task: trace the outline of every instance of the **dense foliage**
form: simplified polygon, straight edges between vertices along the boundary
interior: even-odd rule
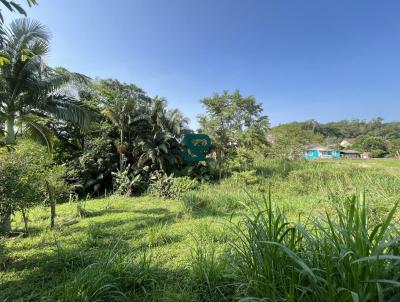
[[[337,122],[323,123],[319,123],[313,120],[302,122],[296,122],[280,125],[272,129],[270,139],[275,143],[271,150],[273,155],[278,153],[285,157],[302,157],[305,146],[314,144],[327,145],[338,147],[342,140],[350,140],[355,142],[350,148],[363,152],[370,152],[371,157],[382,157],[387,156],[394,157],[398,157],[400,149],[400,122],[390,122],[386,123],[380,118],[375,118],[370,121],[354,119],[355,120],[345,120]]]
[[[182,151],[187,143],[183,135],[194,132],[188,128],[188,121],[178,109],[168,109],[166,99],[150,96],[136,85],[112,79],[92,79],[61,67],[53,68],[44,62],[50,46],[48,30],[38,22],[19,18],[5,28],[0,14],[0,233],[0,278],[0,299],[55,301],[369,301],[398,301],[400,297],[400,246],[397,203],[400,196],[400,170],[394,167],[395,161],[349,162],[309,162],[302,160],[306,146],[316,144],[359,150],[373,157],[400,157],[400,122],[385,123],[379,118],[369,121],[355,120],[321,124],[314,120],[286,124],[271,128],[261,105],[253,96],[243,97],[239,91],[216,93],[200,101],[206,112],[198,118],[201,133],[209,135],[213,141],[206,160],[199,162],[184,161]],[[0,0],[7,9],[26,14],[20,5],[12,1]],[[343,139],[353,142],[339,147]],[[28,5],[36,5],[36,0],[28,0]],[[203,141],[190,142],[198,147]],[[366,200],[371,200],[371,208],[367,207]],[[25,229],[20,231],[21,220]]]
[[[55,150],[55,155],[59,163],[66,163],[70,170],[69,180],[74,183],[79,194],[104,194],[105,190],[109,192],[116,191],[125,195],[137,194],[145,191],[151,180],[163,174],[169,174],[183,165],[179,140],[186,128],[187,121],[178,110],[167,110],[166,101],[162,99],[148,97],[141,89],[134,85],[121,83],[116,80],[98,80],[81,90],[82,101],[100,114],[90,127],[84,131],[70,124],[60,123],[54,123],[52,127],[58,139],[58,144]]]
[[[214,94],[211,98],[206,98],[200,101],[205,106],[206,114],[199,116],[200,131],[209,135],[213,143],[215,158],[218,165],[220,180],[223,173],[226,175],[229,170],[228,161],[237,158],[241,160],[242,157],[239,150],[245,152],[248,150],[258,151],[259,155],[262,155],[267,143],[266,138],[267,131],[269,127],[269,122],[267,116],[262,115],[263,110],[262,105],[258,103],[254,97],[243,97],[238,90],[231,94],[227,90],[220,94]]]
[[[53,167],[51,158],[44,148],[32,142],[26,141],[18,146],[11,152],[4,152],[0,153],[0,216],[8,218],[2,220],[3,225],[0,230],[10,230],[10,216],[18,211],[23,214],[25,226],[25,231],[28,231],[28,218],[27,214],[29,209],[40,204],[44,204],[44,200],[48,198],[48,186],[45,184],[51,185],[56,195],[55,198],[63,201],[70,191],[64,182],[61,177],[64,172],[62,167]]]

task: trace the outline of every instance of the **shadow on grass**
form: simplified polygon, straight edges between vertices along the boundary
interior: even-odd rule
[[[81,291],[93,294],[98,290],[103,291],[102,286],[108,289],[108,284],[102,284],[103,280],[84,280],[89,284],[80,288],[78,278],[85,278],[86,271],[92,270],[92,266],[96,266],[105,254],[110,253],[112,243],[119,237],[122,246],[128,250],[128,243],[123,241],[135,237],[144,237],[143,230],[162,224],[169,224],[176,221],[176,213],[160,208],[145,211],[131,211],[143,214],[142,216],[129,218],[104,221],[93,221],[92,217],[83,219],[76,225],[65,227],[69,229],[67,233],[73,236],[67,240],[43,242],[9,248],[7,252],[10,256],[5,272],[14,279],[2,281],[0,285],[0,300],[7,299],[11,301],[20,299],[36,301],[48,296],[50,300],[64,300],[64,292],[70,292],[69,288],[73,288],[72,293]],[[156,266],[152,267],[150,272],[148,267],[136,267],[132,264],[129,268],[133,273],[128,277],[132,279],[131,285],[127,285],[125,281],[119,280],[118,273],[110,282],[122,292],[133,298],[137,297],[137,301],[143,301],[148,293],[153,291],[159,286],[159,279],[165,287],[167,279],[181,278],[186,274],[182,271],[166,270]],[[140,242],[130,252],[134,251],[137,256],[148,250],[149,246]],[[104,263],[104,278],[106,279],[115,274],[112,268],[108,268],[108,262]],[[155,242],[161,245],[175,242],[182,239],[178,236],[170,236],[163,242]],[[29,256],[15,258],[11,256],[16,252],[27,252]],[[110,296],[105,295],[98,299],[105,301],[113,300]],[[141,276],[140,270],[145,270],[146,277]],[[77,298],[73,296],[69,301],[79,300],[83,297]],[[87,220],[89,224],[82,225],[82,220]],[[35,249],[35,254],[29,254],[30,249]],[[65,235],[54,233],[62,239]],[[74,238],[73,233],[79,233],[79,237]],[[148,217],[156,214],[160,215],[157,217]],[[92,301],[92,296],[87,299]],[[100,269],[99,274],[103,274]],[[135,279],[135,274],[139,276]]]
[[[143,261],[129,262],[134,258],[142,258],[144,253],[151,254],[151,248],[175,243],[182,240],[184,236],[166,232],[166,235],[157,233],[147,242],[146,237],[150,229],[157,230],[157,226],[177,223],[179,215],[164,208],[155,208],[146,210],[119,211],[113,213],[124,213],[128,216],[111,218],[105,221],[98,221],[93,217],[80,219],[79,223],[71,226],[59,227],[60,233],[54,232],[55,240],[45,240],[45,242],[37,242],[33,245],[28,242],[22,246],[12,247],[7,251],[10,256],[15,252],[19,251],[28,255],[13,259],[9,263],[0,286],[0,300],[15,301],[58,301],[120,301],[125,294],[128,301],[166,301],[165,290],[174,293],[190,288],[185,293],[185,297],[193,295],[188,270],[178,268],[168,269],[155,263]],[[194,219],[214,215],[229,216],[229,214],[204,208],[193,212]],[[117,238],[120,246],[120,251],[116,254],[113,246]],[[133,238],[138,239],[132,248],[127,240]],[[99,211],[99,216],[113,211],[109,209],[105,211]],[[143,214],[136,217],[129,217],[130,213]],[[28,252],[34,248],[34,254]],[[39,228],[36,232],[44,231]],[[118,260],[121,255],[124,259]],[[120,295],[119,298],[112,295]],[[74,233],[78,234],[75,239]],[[64,236],[73,236],[68,238]]]
[[[158,208],[147,211],[130,211],[133,213],[140,213],[145,214],[144,216],[120,219],[112,219],[105,221],[93,221],[91,217],[78,219],[78,223],[70,226],[57,226],[55,230],[62,233],[53,233],[49,232],[47,236],[54,236],[54,240],[39,241],[34,243],[28,241],[39,236],[45,229],[38,227],[33,229],[28,236],[18,238],[18,244],[8,249],[9,254],[20,252],[28,252],[33,249],[41,250],[54,247],[59,235],[61,237],[72,236],[68,240],[70,244],[81,245],[82,237],[87,237],[94,236],[91,241],[93,246],[96,239],[100,243],[103,241],[115,240],[115,238],[120,238],[126,240],[144,236],[142,230],[161,224],[171,224],[176,222],[177,214],[162,208]],[[15,269],[22,270],[31,267],[35,267],[35,260],[30,259],[18,259],[18,262],[10,262],[19,264],[16,266],[6,267],[6,269]],[[91,226],[95,225],[97,230],[91,230],[98,234],[90,234]],[[157,214],[161,215],[157,217],[150,217],[145,215]],[[129,211],[122,211],[122,213],[129,213]],[[79,235],[75,238],[74,234]]]
[[[187,271],[177,269],[169,270],[152,263],[151,258],[142,258],[143,252],[138,251],[134,253],[125,247],[123,243],[116,249],[116,243],[114,242],[101,249],[64,248],[60,245],[55,253],[49,254],[39,254],[32,257],[29,262],[29,267],[25,267],[18,278],[11,280],[4,280],[0,285],[0,300],[14,301],[20,299],[24,301],[36,301],[40,300],[51,301],[73,301],[88,300],[109,301],[114,300],[118,295],[121,299],[124,294],[131,301],[143,301],[155,294],[168,284],[183,284]],[[129,262],[130,257],[139,257],[139,261]]]

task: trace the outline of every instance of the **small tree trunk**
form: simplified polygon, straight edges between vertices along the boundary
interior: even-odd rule
[[[15,119],[13,115],[6,120],[6,141],[5,139],[6,144],[11,145],[15,143]]]
[[[51,187],[48,181],[46,180],[47,191],[49,196],[50,204],[51,215],[50,218],[50,227],[53,228],[54,228],[55,224],[56,210],[56,201],[54,196],[54,192]]]
[[[11,232],[11,214],[9,213],[5,213],[1,215],[0,216],[0,234],[6,234],[10,232]]]
[[[24,224],[25,233],[28,234],[29,231],[28,226],[28,217],[25,209],[22,209],[21,211],[22,213]]]
[[[219,155],[218,165],[219,171],[219,180],[223,179],[222,178],[223,162],[223,152],[224,151],[220,150]]]
[[[54,228],[55,223],[56,211],[56,202],[54,198],[51,201],[51,218],[50,227],[53,228]]]
[[[120,133],[120,172],[122,172],[124,168],[124,155],[122,151],[123,141],[123,131],[121,128]]]

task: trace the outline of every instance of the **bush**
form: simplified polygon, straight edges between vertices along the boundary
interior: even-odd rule
[[[0,213],[3,217],[4,231],[9,231],[9,217],[17,211],[21,211],[24,219],[26,232],[27,230],[27,210],[36,205],[44,200],[46,191],[45,184],[45,179],[51,164],[51,159],[42,146],[26,141],[17,146],[15,150],[8,152],[4,152],[0,154]]]
[[[64,166],[54,166],[51,158],[46,149],[42,146],[27,140],[25,140],[16,146],[14,151],[0,153],[0,214],[3,215],[5,220],[11,215],[18,211],[21,211],[25,226],[25,231],[28,231],[28,224],[27,211],[31,208],[41,203],[46,200],[60,201],[66,199],[70,191],[70,187],[64,182],[63,178],[65,171]]]
[[[122,171],[112,172],[113,184],[114,189],[114,193],[119,195],[130,196],[134,194],[134,193],[138,193],[144,191],[142,187],[147,187],[147,184],[144,184],[142,180],[142,175],[138,173],[135,175],[131,170],[131,166],[129,165]]]
[[[170,191],[172,198],[179,199],[187,192],[189,192],[198,189],[200,185],[198,181],[194,179],[192,179],[188,177],[177,177],[179,178],[174,178],[172,184],[170,188]]]
[[[182,198],[185,193],[195,190],[200,186],[199,182],[196,180],[186,176],[184,177],[173,178],[172,176],[163,176],[151,185],[151,192],[163,198],[179,199]]]
[[[260,181],[256,174],[256,171],[254,170],[250,170],[252,171],[235,172],[233,173],[232,178],[233,181],[240,185],[251,185],[258,184]]]
[[[386,151],[382,150],[371,150],[369,153],[371,158],[380,158],[384,157],[387,153]]]

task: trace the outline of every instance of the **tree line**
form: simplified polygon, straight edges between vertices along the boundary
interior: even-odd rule
[[[348,120],[344,120],[336,122],[320,123],[315,120],[310,120],[303,122],[294,122],[280,125],[271,129],[270,134],[270,138],[272,143],[271,156],[279,156],[287,158],[298,158],[303,157],[305,146],[315,144],[329,146],[340,148],[339,144],[344,140],[349,140],[352,144],[349,148],[362,152],[369,152],[371,157],[399,157],[400,145],[400,122],[386,122],[380,117],[368,121],[359,119]]]
[[[188,126],[188,121],[178,109],[168,109],[166,99],[158,97],[149,97],[145,91],[133,84],[123,83],[114,79],[92,79],[82,74],[69,71],[62,67],[53,67],[45,64],[50,45],[49,30],[39,22],[25,18],[13,20],[8,26],[2,26],[0,54],[2,61],[0,65],[0,176],[0,198],[1,230],[10,232],[12,215],[19,210],[25,218],[25,229],[28,229],[26,216],[30,207],[44,201],[53,208],[56,201],[65,200],[68,193],[81,198],[106,194],[110,192],[125,195],[133,195],[145,193],[152,184],[167,176],[185,176],[192,179],[205,180],[218,179],[228,174],[232,165],[246,165],[239,160],[254,155],[257,149],[262,149],[265,134],[269,126],[267,117],[262,116],[262,108],[253,97],[243,97],[239,92],[216,94],[201,101],[206,108],[206,114],[198,118],[202,128],[198,132],[207,133],[214,142],[212,152],[215,156],[215,162],[184,162],[182,155],[182,139],[184,134],[193,132]],[[11,8],[18,9],[10,2]],[[236,159],[240,162],[232,163]]]
[[[182,139],[185,134],[194,132],[189,126],[189,120],[177,109],[169,109],[164,98],[150,96],[138,86],[113,79],[92,79],[82,74],[70,71],[62,67],[47,66],[45,59],[49,51],[50,41],[48,29],[39,22],[24,18],[13,20],[8,26],[1,25],[0,41],[0,231],[10,231],[12,214],[20,210],[28,230],[28,209],[40,203],[50,204],[52,211],[52,225],[54,225],[55,203],[73,198],[84,198],[115,193],[129,196],[142,194],[156,187],[166,196],[174,178],[181,177],[180,183],[184,183],[185,176],[188,180],[187,186],[193,181],[217,181],[236,172],[253,170],[256,161],[266,158],[296,159],[303,158],[305,145],[313,143],[336,144],[343,138],[356,138],[355,148],[372,151],[378,156],[397,155],[400,146],[399,123],[384,123],[381,118],[368,121],[356,120],[322,124],[314,120],[298,123],[291,123],[271,128],[268,117],[264,114],[262,105],[252,96],[243,96],[239,91],[216,93],[201,100],[205,113],[197,117],[200,127],[196,132],[207,134],[212,139],[212,147],[208,155],[209,160],[201,162],[184,162],[182,154]],[[0,1],[5,7],[26,14],[13,1]],[[33,6],[37,1],[28,1]]]

